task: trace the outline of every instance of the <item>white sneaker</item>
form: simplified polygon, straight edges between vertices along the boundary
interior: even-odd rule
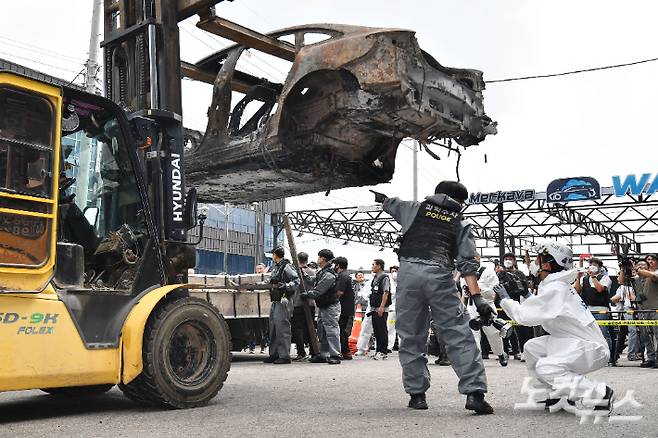
[[[388,358],[387,354],[381,353],[375,353],[372,357],[373,360],[385,360]]]
[[[363,350],[359,350],[352,356],[366,356],[367,354],[367,352]]]

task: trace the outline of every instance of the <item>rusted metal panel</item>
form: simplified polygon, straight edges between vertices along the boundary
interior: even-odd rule
[[[197,23],[197,27],[240,44],[246,47],[255,49],[289,61],[293,61],[295,57],[295,48],[290,44],[257,32],[233,22],[216,16],[212,16]]]
[[[184,20],[196,14],[203,13],[213,6],[225,0],[177,0],[177,14],[179,22]]]
[[[231,46],[196,63],[200,70],[216,75],[207,128],[202,141],[187,154],[186,169],[188,181],[197,187],[202,201],[244,203],[341,188],[371,185],[391,181],[395,167],[395,157],[399,143],[405,138],[413,138],[424,144],[451,138],[464,147],[475,145],[496,132],[496,124],[485,114],[483,103],[484,82],[482,71],[444,67],[418,46],[413,30],[321,24],[290,28],[268,34],[272,40],[294,35],[297,49],[292,66],[282,87],[266,82],[252,85],[242,100],[234,106],[231,101],[232,82],[238,77],[236,66],[245,49],[242,45]],[[319,42],[309,41],[307,35],[322,34],[327,38]],[[256,111],[244,111],[254,101],[260,102]]]
[[[214,84],[215,79],[215,75],[202,70],[193,64],[183,61],[181,63],[181,76],[210,84]],[[256,80],[249,82],[238,79],[234,79],[231,83],[231,90],[245,94],[254,84],[260,82]],[[248,76],[250,75],[244,74],[242,76]]]

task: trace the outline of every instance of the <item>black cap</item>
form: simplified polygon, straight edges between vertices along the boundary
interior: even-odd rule
[[[437,185],[435,189],[435,194],[445,194],[450,197],[461,203],[463,203],[467,200],[468,196],[468,191],[464,185],[459,182],[454,181],[444,180]]]

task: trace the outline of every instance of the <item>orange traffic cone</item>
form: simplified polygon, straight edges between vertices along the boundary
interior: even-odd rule
[[[364,311],[359,303],[356,308],[356,311],[351,334],[348,340],[348,345],[349,349],[352,354],[356,353],[357,349],[356,345],[360,334],[362,322],[364,318]]]

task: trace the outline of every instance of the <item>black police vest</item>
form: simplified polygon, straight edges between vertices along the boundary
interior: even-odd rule
[[[371,283],[371,292],[369,300],[371,307],[379,307],[382,303],[383,296],[384,292],[383,286],[384,278],[390,278],[385,274],[375,279],[373,279]],[[386,302],[384,304],[385,307],[389,307],[392,303],[391,291],[389,291]]]
[[[595,288],[590,285],[590,279],[586,276],[583,280],[581,293],[581,297],[584,303],[589,306],[596,306],[609,307],[609,298],[607,290],[602,293],[597,292]]]
[[[438,205],[425,201],[420,204],[416,217],[407,232],[403,235],[398,253],[399,257],[420,259],[429,261],[436,264],[453,270],[457,251],[457,240],[460,227],[461,216],[459,210]]]
[[[275,268],[270,278],[270,284],[287,283],[291,281],[291,278],[285,273],[286,266],[291,263],[287,259],[283,259],[278,265],[275,265]],[[270,290],[270,295],[271,301],[280,301],[284,297],[289,298],[293,295],[284,288],[279,288]]]

